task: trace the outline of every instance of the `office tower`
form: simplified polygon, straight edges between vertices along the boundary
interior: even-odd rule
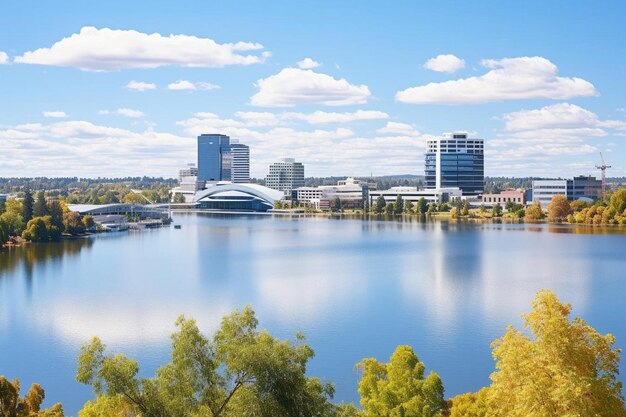
[[[425,158],[425,178],[427,188],[436,189],[457,187],[461,189],[463,195],[478,195],[483,193],[484,189],[484,140],[468,138],[468,133],[451,133],[427,141],[427,150]]]
[[[231,181],[231,171],[232,159],[229,136],[218,134],[203,134],[198,137],[197,157],[198,159],[198,181]]]
[[[286,195],[291,196],[291,191],[304,186],[304,167],[302,163],[296,161],[292,158],[284,158],[278,162],[272,163],[269,167],[269,172],[266,178],[266,186],[277,190],[284,191]]]
[[[236,140],[233,139],[230,146],[232,158],[231,179],[233,183],[246,183],[250,182],[250,151],[248,146],[240,143]]]

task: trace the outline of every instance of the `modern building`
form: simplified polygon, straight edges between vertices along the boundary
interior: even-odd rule
[[[230,147],[232,159],[231,170],[231,181],[234,183],[250,183],[250,151],[249,146],[242,144],[237,140],[233,139],[231,142]]]
[[[594,177],[588,176],[578,176],[571,179],[564,179],[534,180],[532,183],[532,197],[533,201],[539,201],[544,207],[551,202],[553,196],[558,195],[565,195],[569,201],[581,199],[591,201],[598,199],[601,195],[602,191],[602,182]]]
[[[526,195],[525,191],[521,190],[510,189],[500,192],[502,193],[488,194],[483,194],[481,198],[483,204],[490,205],[490,206],[494,205],[499,204],[503,205],[509,202],[525,205],[526,203]]]
[[[198,163],[197,167],[198,171],[198,181],[231,181],[232,158],[230,142],[230,136],[219,134],[203,134],[197,137],[197,159]]]
[[[443,189],[457,187],[461,189],[464,196],[481,195],[484,190],[484,140],[469,138],[467,133],[457,132],[444,135],[438,138],[434,138],[427,141],[427,151],[425,157],[425,180],[427,189]]]
[[[429,203],[438,203],[436,204],[447,202],[454,198],[462,198],[462,190],[457,187],[434,189],[428,189],[420,190],[416,187],[393,187],[387,190],[373,191],[369,192],[370,205],[373,205],[380,196],[384,198],[386,203],[394,203],[399,195],[405,202],[410,201],[413,203],[417,203],[422,197]]]
[[[182,182],[184,178],[189,177],[197,177],[198,175],[198,169],[195,163],[188,163],[186,167],[182,169],[179,170],[179,182]]]
[[[192,202],[196,192],[204,188],[206,182],[198,180],[198,168],[193,164],[188,164],[186,168],[179,170],[179,186],[169,190],[172,196],[172,200],[176,200],[177,195],[182,195],[185,203],[189,203]]]
[[[228,182],[209,184],[207,188],[197,192],[194,198],[194,202],[199,209],[221,211],[254,212],[264,212],[273,208],[275,203],[284,197],[283,192],[272,189],[256,184],[239,184]]]
[[[345,180],[338,181],[337,185],[332,185],[313,187],[300,187],[295,190],[297,203],[303,203],[317,209],[325,210],[330,209],[332,202],[338,198],[341,202],[342,208],[359,209],[363,207],[363,203],[368,197],[369,190],[376,190],[376,184],[358,180],[350,177]]]
[[[292,158],[284,158],[278,162],[272,163],[269,167],[269,172],[266,178],[266,186],[270,188],[284,192],[286,196],[291,196],[291,191],[304,186],[304,167],[302,163],[296,161]]]

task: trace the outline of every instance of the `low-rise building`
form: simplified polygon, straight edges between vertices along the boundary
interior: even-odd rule
[[[384,198],[386,203],[394,202],[399,195],[405,201],[411,201],[412,203],[416,203],[423,198],[429,203],[435,203],[437,204],[447,202],[454,198],[462,198],[462,191],[459,187],[420,190],[416,187],[393,187],[387,190],[381,190],[369,192],[370,205],[374,204],[377,199],[381,196]]]
[[[330,185],[314,187],[301,187],[296,189],[295,197],[298,203],[303,203],[317,209],[328,210],[334,200],[339,199],[341,203],[342,208],[349,209],[359,209],[363,207],[363,203],[367,198],[369,191],[376,188],[376,184],[372,184],[349,177],[345,180],[338,181],[337,185]]]
[[[592,201],[600,197],[602,190],[602,182],[594,177],[588,176],[578,176],[571,179],[562,179],[534,180],[532,183],[532,197],[533,201],[539,201],[543,206],[547,206],[555,195],[564,195],[571,201],[581,199]]]
[[[483,194],[481,198],[482,203],[486,205],[493,205],[500,204],[502,205],[511,202],[513,203],[525,205],[526,203],[525,191],[519,190],[510,189],[497,193],[487,194]]]

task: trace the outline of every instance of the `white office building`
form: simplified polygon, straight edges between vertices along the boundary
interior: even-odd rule
[[[231,181],[234,183],[250,183],[250,151],[249,146],[242,144],[237,140],[231,139],[230,143],[231,157]]]
[[[337,185],[329,185],[313,187],[301,187],[296,190],[296,197],[298,202],[307,204],[318,209],[329,209],[331,202],[338,198],[341,202],[343,207],[357,209],[362,208],[363,202],[367,196],[368,190],[376,189],[376,184],[362,181],[350,177],[345,180],[338,181]]]
[[[457,187],[434,189],[428,189],[420,190],[416,187],[393,187],[387,190],[373,191],[369,192],[370,205],[374,204],[379,197],[382,196],[386,203],[394,203],[399,195],[405,202],[410,201],[413,203],[417,203],[422,197],[429,203],[438,203],[436,204],[447,202],[454,198],[461,198],[463,193],[461,189]]]
[[[296,161],[292,158],[284,158],[270,165],[268,174],[266,178],[266,186],[270,188],[284,192],[286,196],[291,196],[291,192],[296,189],[304,186],[304,167],[302,163]]]

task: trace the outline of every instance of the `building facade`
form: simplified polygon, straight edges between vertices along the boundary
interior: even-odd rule
[[[451,133],[427,141],[427,151],[425,157],[425,179],[427,188],[432,189],[452,188],[457,187],[461,189],[464,196],[481,195],[484,190],[484,140],[469,138],[467,133]]]
[[[250,151],[249,146],[242,144],[237,140],[231,140],[230,148],[232,157],[231,174],[231,181],[234,183],[250,183]]]
[[[292,158],[285,158],[270,165],[268,174],[266,178],[266,186],[273,189],[281,191],[290,196],[292,191],[304,186],[304,167],[302,163],[296,161]]]
[[[337,185],[329,185],[314,187],[301,187],[296,189],[296,199],[298,203],[303,203],[317,209],[325,210],[330,209],[332,202],[336,199],[340,200],[342,208],[351,209],[359,209],[363,208],[363,203],[368,197],[369,190],[376,190],[376,183],[372,184],[349,177],[345,180],[338,181]]]
[[[197,137],[197,158],[198,162],[197,166],[198,172],[197,176],[199,181],[231,181],[232,158],[230,142],[230,136],[219,134],[203,134]]]
[[[369,191],[370,206],[374,204],[379,197],[382,196],[386,203],[394,203],[399,195],[405,202],[410,201],[413,203],[417,203],[422,197],[429,203],[438,203],[436,204],[447,202],[454,198],[462,198],[462,190],[457,187],[441,189],[428,189],[420,190],[416,187],[393,187],[387,190]]]
[[[593,200],[597,199],[601,196],[602,188],[602,182],[594,177],[588,176],[578,176],[571,179],[543,180],[534,180],[532,183],[532,197],[533,201],[539,201],[544,207],[551,202],[553,196],[558,195],[564,195],[571,201],[580,199],[589,200]]]
[[[264,212],[273,208],[275,203],[281,199],[284,195],[282,192],[256,184],[238,184],[227,182],[210,184],[206,189],[197,192],[194,198],[195,205],[198,209],[220,211],[245,212]]]
[[[197,177],[198,175],[198,169],[195,163],[188,163],[186,167],[182,169],[179,170],[179,183],[183,181],[184,178],[189,177]]]
[[[483,194],[481,199],[483,204],[489,205],[504,204],[510,202],[525,205],[526,203],[526,195],[524,191],[520,190],[505,190],[500,193],[494,194]]]

